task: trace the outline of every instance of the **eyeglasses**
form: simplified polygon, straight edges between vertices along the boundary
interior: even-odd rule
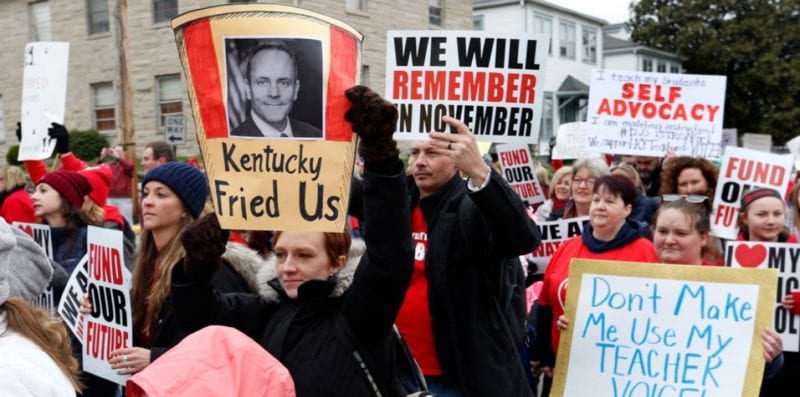
[[[706,196],[697,194],[681,195],[683,194],[665,194],[661,197],[663,202],[671,202],[678,201],[684,199],[689,203],[698,204],[703,203],[710,198]]]
[[[576,185],[579,185],[585,182],[587,186],[592,186],[596,183],[596,178],[573,178],[572,182]]]

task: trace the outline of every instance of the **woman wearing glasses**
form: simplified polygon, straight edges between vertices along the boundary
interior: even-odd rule
[[[570,188],[571,192],[571,198],[564,208],[560,210],[554,210],[547,219],[548,221],[586,216],[588,216],[593,192],[597,178],[610,174],[607,165],[602,159],[594,159],[583,159],[578,161],[573,165]]]
[[[539,298],[539,305],[536,312],[536,335],[534,361],[540,361],[544,373],[551,378],[560,335],[555,319],[563,315],[571,259],[576,258],[657,263],[657,256],[653,243],[641,236],[641,225],[637,222],[628,220],[636,195],[636,189],[629,179],[620,175],[605,175],[596,180],[588,212],[591,221],[584,227],[582,235],[565,241],[554,254],[545,272],[543,285]],[[576,175],[581,176],[580,169]]]

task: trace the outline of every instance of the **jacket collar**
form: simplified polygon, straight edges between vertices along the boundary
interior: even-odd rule
[[[626,245],[641,237],[641,227],[639,223],[628,219],[625,222],[612,241],[603,241],[596,239],[593,235],[593,229],[590,223],[585,224],[582,234],[582,240],[589,250],[594,253],[603,253]]]
[[[417,187],[413,190],[412,205],[411,209],[418,203],[425,219],[429,230],[432,228],[438,218],[438,215],[442,213],[450,201],[461,194],[466,194],[466,190],[463,180],[457,171],[454,176],[445,184],[432,194],[424,198],[419,198],[419,191]]]

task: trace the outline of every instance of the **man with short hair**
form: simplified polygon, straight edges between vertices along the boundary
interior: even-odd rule
[[[307,138],[322,138],[322,132],[319,128],[307,123],[288,117],[297,98],[301,83],[297,76],[297,69],[296,60],[293,53],[285,43],[278,41],[269,41],[258,46],[250,54],[247,60],[246,78],[250,107],[245,120],[231,132],[230,136],[262,137],[280,138],[284,137]]]
[[[658,197],[660,188],[661,181],[660,177],[661,171],[661,159],[657,157],[643,156],[634,156],[635,167],[641,177],[646,196],[651,197]]]
[[[141,165],[145,175],[153,169],[167,162],[175,162],[175,155],[171,146],[165,142],[161,141],[155,141],[147,144],[144,149],[142,156]]]

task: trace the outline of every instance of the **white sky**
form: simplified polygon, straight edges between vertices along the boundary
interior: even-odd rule
[[[610,24],[623,22],[629,20],[628,6],[632,0],[546,0],[563,7],[571,9],[592,16],[598,17],[605,20]]]

